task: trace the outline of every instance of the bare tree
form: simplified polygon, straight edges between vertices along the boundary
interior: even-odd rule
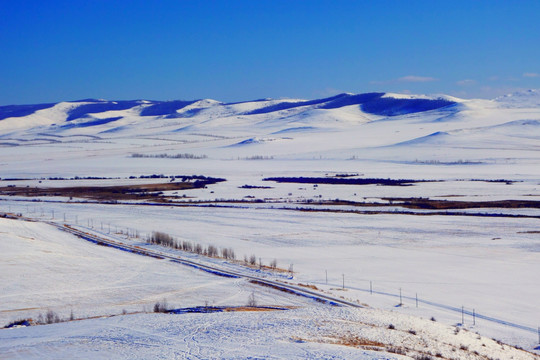
[[[252,265],[256,265],[256,257],[255,255],[251,255],[249,261],[250,264]]]
[[[58,315],[53,311],[49,309],[46,314],[45,317],[45,323],[48,324],[56,323],[60,322],[60,319]]]
[[[257,305],[256,299],[254,293],[254,292],[252,292],[248,299],[247,306],[252,307],[258,306]]]
[[[168,305],[166,299],[164,299],[161,302],[157,301],[154,305],[153,311],[156,312],[164,313],[168,311]]]

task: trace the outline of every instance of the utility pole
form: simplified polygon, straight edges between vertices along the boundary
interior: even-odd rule
[[[342,274],[342,280],[343,278],[342,285],[343,291],[345,289],[344,282],[344,274]]]
[[[402,290],[403,289],[399,288],[399,293],[400,301],[399,306],[402,306],[403,305],[402,298]]]
[[[372,295],[373,294],[372,287],[372,281],[370,281],[370,294]]]
[[[475,325],[476,324],[475,319],[476,318],[475,309],[473,309],[473,325]]]
[[[418,308],[418,295],[416,292],[415,296],[416,304],[416,308]]]
[[[326,278],[326,284],[328,284],[328,274],[327,270],[325,270]]]
[[[463,327],[464,323],[464,306],[462,306],[462,323],[461,323]]]

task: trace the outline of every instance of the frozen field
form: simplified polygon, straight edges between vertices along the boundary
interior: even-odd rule
[[[538,353],[540,246],[540,115],[538,91],[531,91],[491,101],[369,95],[371,101],[353,94],[309,104],[296,100],[223,104],[211,101],[194,102],[169,114],[145,115],[144,109],[157,105],[148,102],[124,109],[110,103],[61,103],[25,116],[0,119],[0,211],[23,215],[39,223],[0,219],[0,256],[2,271],[0,320],[1,324],[53,310],[63,317],[86,317],[150,311],[156,301],[166,300],[174,308],[208,305],[243,306],[253,292],[259,305],[294,306],[295,310],[178,315],[136,314],[1,331],[1,355],[36,357],[40,350],[65,357],[74,349],[88,355],[95,350],[103,358],[163,357],[198,358],[290,357],[385,358],[389,355],[371,350],[369,344],[335,345],[348,334],[364,333],[363,322],[385,324],[366,338],[392,347],[401,341],[389,332],[386,323],[412,322],[418,334],[433,325],[453,336],[455,326]],[[332,308],[301,297],[250,284],[247,280],[218,277],[185,266],[98,246],[60,231],[43,221],[74,225],[132,245],[153,248],[145,239],[154,231],[162,231],[181,241],[234,249],[238,260],[253,255],[266,266],[275,260],[279,268],[294,269],[292,282],[316,286],[319,290],[369,306],[369,310]],[[170,191],[141,201],[120,199],[98,200],[66,195],[66,188],[128,186],[174,182],[170,175],[203,175],[227,180],[199,188]],[[408,179],[414,182],[401,186],[279,182],[264,180],[269,177],[335,179]],[[257,272],[238,264],[163,248],[167,252],[252,274]],[[56,188],[56,195],[9,195],[15,188]],[[404,204],[411,199],[426,199],[439,208],[414,208]],[[498,354],[488,346],[491,358],[510,358],[508,353]],[[262,276],[284,279],[284,275],[266,273]],[[163,178],[138,178],[163,173]],[[518,352],[515,359],[533,356]],[[433,343],[450,341],[444,335]],[[448,354],[444,358],[467,358]],[[169,203],[158,199],[167,195]]]

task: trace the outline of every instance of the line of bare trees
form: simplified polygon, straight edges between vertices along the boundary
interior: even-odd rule
[[[219,248],[213,245],[209,245],[205,247],[198,243],[183,240],[181,241],[176,239],[170,235],[159,231],[154,231],[148,240],[149,243],[169,247],[175,249],[198,254],[199,255],[222,258],[228,260],[236,260],[234,249],[230,248]]]
[[[190,241],[183,240],[181,241],[166,233],[158,231],[154,231],[149,237],[147,241],[152,244],[154,244],[169,247],[175,249],[193,253],[200,255],[217,258],[222,258],[226,260],[236,261],[236,254],[233,248],[219,248],[213,245],[203,246],[201,244]],[[244,265],[257,266],[257,263],[261,269],[263,266],[261,259],[256,257],[253,253],[251,256],[244,255],[243,261]],[[277,260],[273,259],[270,263],[269,267],[274,270],[277,268]]]

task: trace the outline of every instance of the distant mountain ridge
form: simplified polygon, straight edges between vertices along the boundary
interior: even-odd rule
[[[140,99],[112,101],[100,99],[88,99],[45,104],[0,106],[0,147],[30,146],[48,144],[79,144],[100,141],[110,144],[128,139],[136,144],[143,139],[150,143],[183,144],[186,150],[196,143],[196,152],[208,146],[219,156],[248,157],[256,154],[307,158],[320,157],[322,152],[328,156],[353,158],[360,157],[399,158],[403,156],[423,158],[428,154],[435,154],[451,163],[464,158],[475,160],[470,149],[484,149],[477,152],[485,157],[487,153],[500,152],[500,156],[511,157],[509,150],[523,148],[536,150],[540,135],[540,91],[529,90],[489,100],[474,99],[466,100],[444,95],[431,96],[388,93],[342,94],[314,100],[296,99],[260,99],[242,102],[226,103],[210,99],[161,101]]]
[[[424,98],[395,98],[383,93],[376,93],[354,94],[343,93],[338,95],[322,99],[293,101],[289,99],[279,100],[258,100],[239,103],[225,103],[217,102],[210,106],[218,106],[229,107],[237,104],[248,103],[262,103],[260,107],[239,113],[239,115],[258,115],[302,107],[310,107],[320,109],[334,109],[348,106],[357,105],[366,113],[385,116],[392,116],[432,110],[454,104],[455,102],[442,97]],[[97,114],[111,111],[132,110],[139,116],[161,116],[170,118],[183,117],[178,111],[203,100],[186,101],[182,100],[163,101],[133,100],[111,101],[96,99],[85,99],[83,100],[65,102],[73,105],[66,113],[66,121],[81,119]],[[39,111],[51,108],[60,103],[46,103],[44,104],[0,106],[0,120],[15,117],[23,117],[31,115]],[[192,112],[185,115],[188,116],[194,114]],[[198,107],[199,111],[205,107]]]

